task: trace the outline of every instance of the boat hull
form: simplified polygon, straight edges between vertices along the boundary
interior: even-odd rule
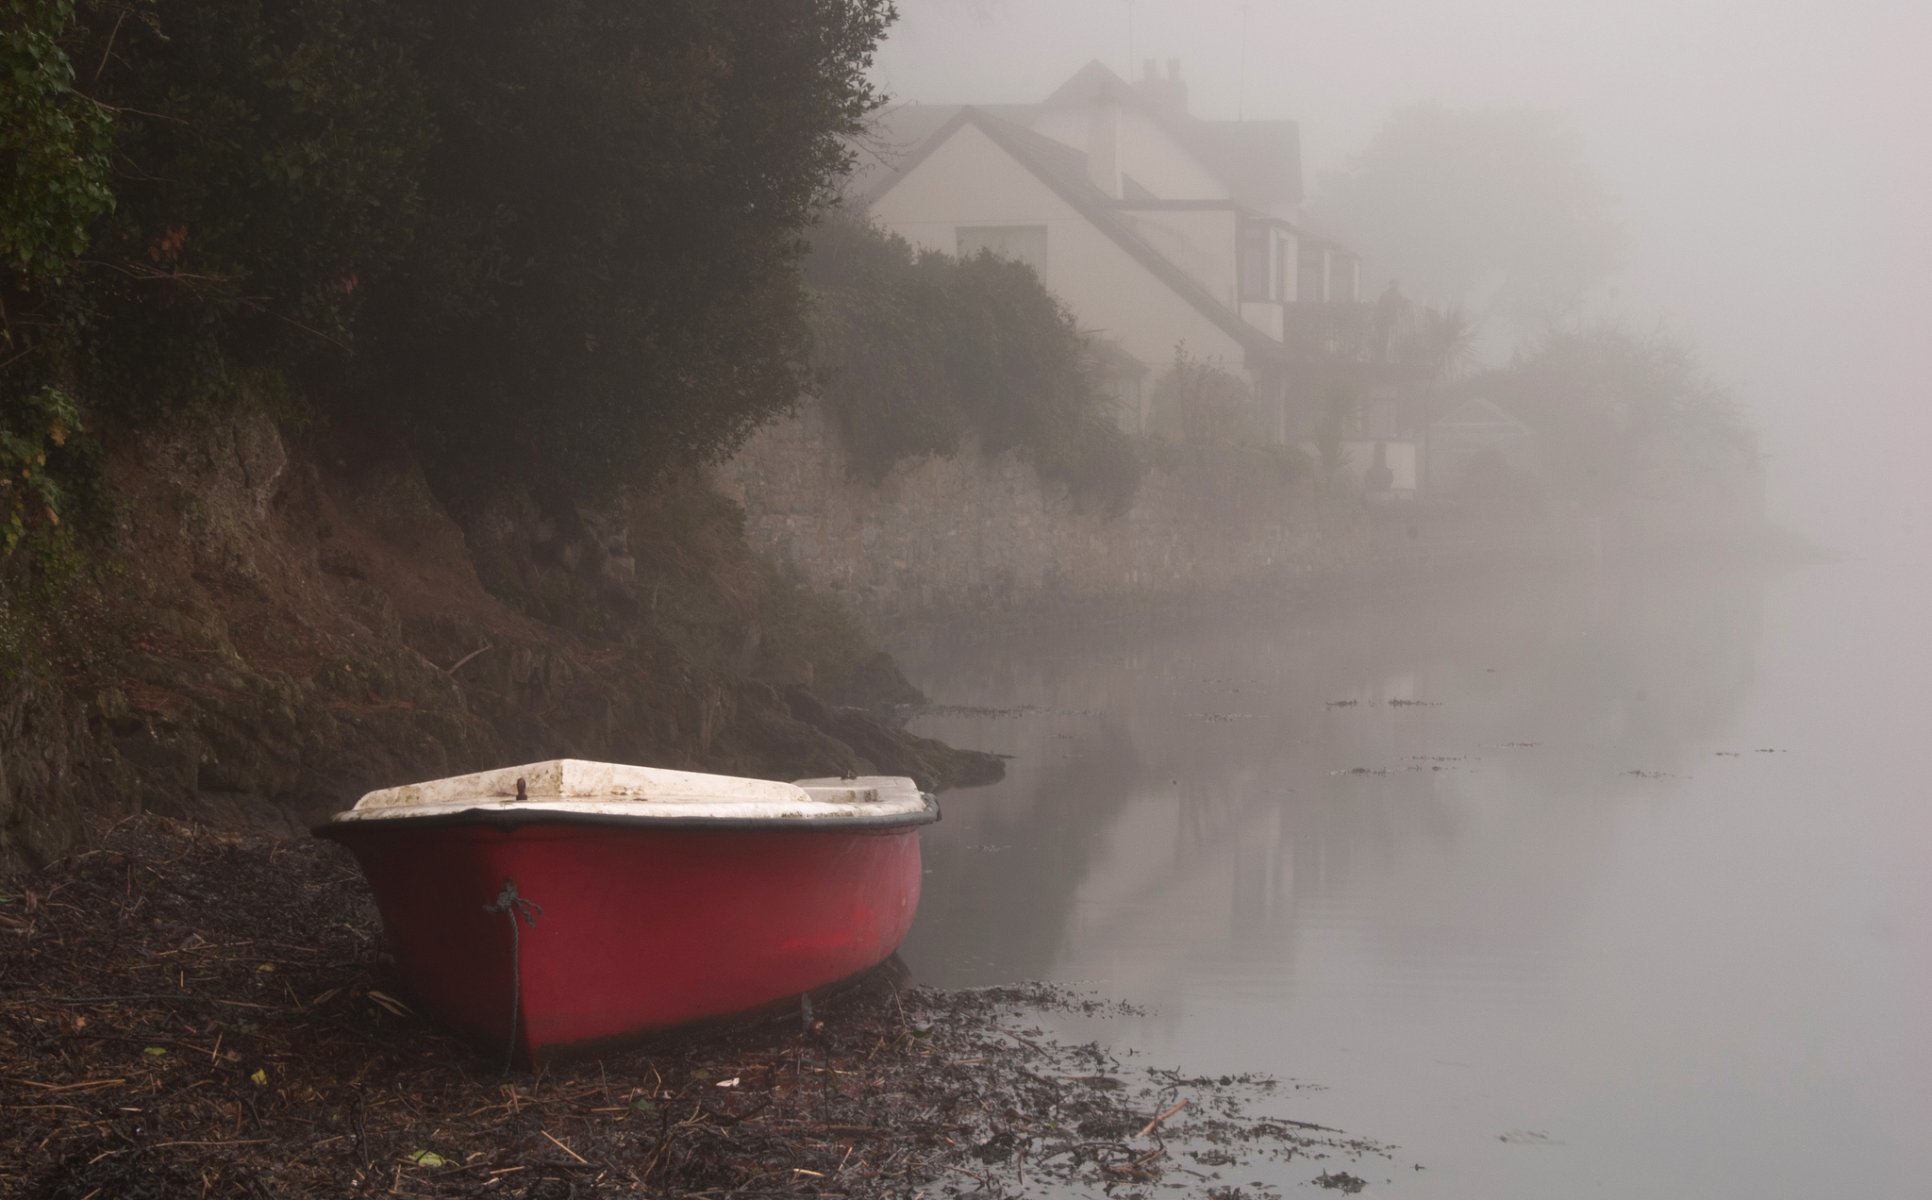
[[[569,822],[515,824],[389,821],[327,828],[355,854],[371,886],[404,984],[434,1019],[489,1046],[513,1045],[516,1057],[530,1065],[560,1052],[757,1009],[862,972],[890,957],[910,927],[919,897],[921,868],[917,825],[816,829],[803,825],[725,829]]]

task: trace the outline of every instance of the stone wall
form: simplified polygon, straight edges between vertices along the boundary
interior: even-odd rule
[[[852,478],[840,443],[817,404],[805,400],[794,415],[760,429],[738,455],[715,470],[716,485],[745,509],[747,541],[762,555],[794,565],[807,580],[840,596],[873,622],[897,623],[963,612],[982,614],[1045,606],[1148,601],[1295,585],[1316,578],[1327,584],[1387,586],[1522,566],[1603,568],[1659,560],[1781,553],[1752,495],[1679,496],[1591,508],[1571,501],[1369,505],[1343,483],[1324,494],[1308,471],[1296,476],[1271,450],[1158,448],[1131,510],[1112,519],[1082,507],[1012,454],[990,459],[973,452],[899,465],[878,488]]]
[[[878,488],[851,478],[842,448],[818,404],[805,400],[794,415],[760,429],[737,456],[716,470],[717,484],[746,510],[748,538],[756,550],[797,567],[806,578],[839,594],[870,618],[891,618],[966,609],[983,612],[1050,602],[1165,595],[1222,589],[1329,569],[1361,555],[1382,522],[1357,503],[1322,502],[1309,480],[1289,470],[1283,457],[1267,450],[1167,448],[1163,461],[1150,465],[1131,510],[1112,518],[1082,506],[1011,453],[991,460],[973,451],[900,465]]]

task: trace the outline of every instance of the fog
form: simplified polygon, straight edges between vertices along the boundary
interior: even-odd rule
[[[1013,755],[1006,783],[958,801],[932,839],[927,904],[907,952],[916,975],[950,987],[1052,978],[1151,1005],[1145,1019],[1072,1028],[1192,1071],[1266,1070],[1298,1080],[1291,1113],[1402,1146],[1358,1170],[1376,1193],[1454,1197],[1926,1195],[1932,915],[1923,891],[1922,680],[1932,654],[1919,599],[1932,574],[1926,457],[1932,450],[1931,8],[1919,3],[1636,0],[1621,4],[1502,0],[906,0],[873,70],[894,104],[1038,103],[1090,59],[1137,80],[1145,60],[1177,61],[1196,117],[1298,121],[1306,194],[1352,165],[1393,113],[1415,104],[1552,113],[1612,196],[1625,254],[1586,308],[1682,336],[1759,432],[1771,519],[1839,552],[1835,561],[1770,571],[1651,572],[1626,563],[1565,580],[1415,578],[1387,594],[1239,616],[1209,608],[1154,631],[1096,621],[1076,637],[960,634],[897,647],[914,682],[944,704],[918,730]],[[1309,1183],[1311,1166],[1268,1167],[1259,1195]]]
[[[1545,0],[1357,0],[1323,3],[1282,0],[907,0],[876,61],[875,77],[896,102],[1022,103],[1039,99],[1093,57],[1132,79],[1145,58],[1178,59],[1194,114],[1212,118],[1278,118],[1299,121],[1308,192],[1359,153],[1392,110],[1423,100],[1464,108],[1529,106],[1558,114],[1615,197],[1627,236],[1627,258],[1598,303],[1640,325],[1661,320],[1699,346],[1710,373],[1729,385],[1763,435],[1773,519],[1847,551],[1893,554],[1921,542],[1932,516],[1921,481],[1932,431],[1926,396],[1932,377],[1932,235],[1923,214],[1932,186],[1932,141],[1924,132],[1932,91],[1923,58],[1932,41],[1932,9],[1906,0],[1838,4],[1743,0],[1634,0],[1621,4],[1550,3]]]

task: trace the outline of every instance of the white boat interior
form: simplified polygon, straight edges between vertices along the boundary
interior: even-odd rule
[[[607,817],[624,821],[728,822],[815,821],[918,822],[936,817],[936,804],[907,777],[893,776],[811,779],[787,782],[572,759],[559,759],[380,789],[364,795],[354,807],[333,817],[329,824],[446,818],[464,815]]]

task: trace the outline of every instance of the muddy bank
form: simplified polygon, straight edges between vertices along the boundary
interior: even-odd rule
[[[487,504],[445,501],[406,456],[315,430],[291,434],[256,412],[162,436],[107,436],[103,513],[86,533],[0,562],[0,863],[43,862],[76,848],[86,814],[144,811],[286,830],[299,829],[370,787],[564,755],[786,778],[867,771],[911,775],[930,789],[997,778],[999,761],[907,735],[873,713],[917,694],[835,606],[754,556],[743,539],[742,514],[696,478],[670,478],[596,508],[539,502],[534,489],[499,489]]]
[[[1057,1190],[1262,1196],[1278,1193],[1251,1181],[1262,1163],[1299,1160],[1315,1184],[1348,1190],[1392,1167],[1385,1148],[1307,1119],[1295,1090],[1260,1076],[1206,1079],[1116,1058],[1100,1045],[1061,1045],[1028,1023],[1044,1009],[1073,1007],[1104,1018],[1106,1006],[1044,986],[950,994],[900,987],[884,975],[821,1006],[809,1029],[798,1018],[507,1076],[496,1054],[437,1035],[388,980],[374,910],[348,856],[326,844],[223,833],[147,816],[105,830],[96,849],[35,873],[0,880],[0,1056],[9,1064],[0,1083],[0,1195],[59,1198],[176,1196],[508,1196],[1013,1194]]]

